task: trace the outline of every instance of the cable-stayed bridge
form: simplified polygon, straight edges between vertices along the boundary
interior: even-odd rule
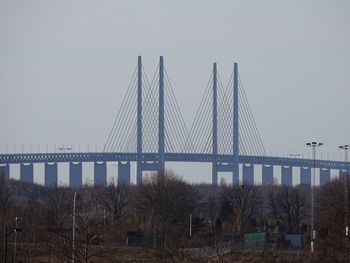
[[[130,184],[131,173],[130,162],[136,162],[136,182],[141,184],[143,171],[164,171],[166,162],[203,162],[212,164],[212,184],[218,184],[218,172],[232,172],[232,183],[254,184],[254,166],[261,165],[262,169],[262,184],[273,184],[275,168],[280,166],[281,184],[292,185],[294,168],[299,168],[300,184],[312,184],[311,167],[319,169],[320,185],[330,181],[331,175],[331,169],[345,170],[348,163],[338,161],[291,158],[270,157],[266,155],[265,149],[247,99],[242,82],[239,76],[237,63],[234,63],[233,72],[227,84],[223,84],[215,63],[193,122],[189,129],[186,125],[172,85],[164,64],[164,60],[161,55],[156,71],[150,78],[146,73],[140,56],[134,71],[124,99],[105,144],[103,152],[54,153],[0,154],[0,173],[10,178],[10,164],[20,164],[20,180],[33,182],[33,163],[44,163],[45,185],[58,185],[58,174],[57,163],[69,163],[69,186],[78,187],[82,185],[82,162],[90,162],[94,163],[94,184],[107,184],[107,162],[118,162],[118,180]]]

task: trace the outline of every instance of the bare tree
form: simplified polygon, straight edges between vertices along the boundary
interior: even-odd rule
[[[58,187],[53,189],[47,195],[44,202],[45,220],[45,225],[50,239],[48,243],[47,241],[49,251],[52,256],[57,257],[61,259],[70,259],[72,256],[72,238],[71,234],[72,230],[72,202],[73,198],[71,189]]]
[[[55,188],[47,197],[45,202],[47,231],[50,235],[50,242],[48,242],[48,248],[58,259],[72,259],[72,253],[74,253],[75,261],[87,263],[92,258],[103,255],[106,251],[106,249],[98,245],[101,241],[103,234],[103,208],[99,206],[94,188],[86,188],[78,189],[76,200],[75,219],[75,225],[76,229],[74,239],[75,247],[73,252],[72,220],[73,218],[73,190],[65,188]]]
[[[215,232],[215,227],[220,215],[220,208],[219,199],[217,195],[212,194],[207,197],[207,211],[209,219],[211,230],[213,232]]]
[[[3,174],[1,174],[0,177],[0,223],[2,223],[11,205],[11,195],[10,190]]]
[[[98,246],[101,242],[104,233],[103,218],[103,211],[102,207],[99,207],[94,188],[83,188],[79,191],[79,195],[77,196],[76,215],[76,225],[77,227],[75,241],[75,253],[77,261],[87,263],[91,259],[97,256],[103,255],[108,251],[107,247]]]
[[[167,172],[154,174],[146,178],[138,188],[135,194],[134,203],[135,212],[143,217],[143,221],[149,222],[150,229],[147,231],[151,232],[152,238],[155,241],[157,237],[161,237],[163,246],[162,255],[164,260],[166,250],[171,244],[174,245],[182,243],[180,238],[184,235],[188,235],[188,221],[190,213],[193,211],[195,199],[195,194],[192,186],[175,176],[174,172],[168,171]]]
[[[255,186],[239,186],[234,185],[232,186],[223,186],[220,193],[221,207],[221,213],[223,220],[227,223],[229,227],[229,231],[237,234],[241,234],[245,231],[249,229],[252,220],[256,220],[260,211],[259,206],[261,200],[259,192]]]
[[[315,216],[316,222],[317,238],[316,249],[326,258],[334,260],[344,260],[341,255],[349,254],[349,248],[346,248],[346,243],[345,228],[344,224],[345,220],[345,211],[344,206],[345,202],[344,193],[344,187],[343,183],[337,180],[325,185],[317,191],[316,198],[316,212]]]
[[[300,228],[301,224],[307,215],[308,213],[307,196],[307,192],[303,188],[299,187],[278,186],[274,186],[269,189],[267,197],[267,205],[269,210],[269,214],[282,225],[282,230],[288,233],[300,233]]]
[[[112,216],[113,220],[113,226],[115,222],[118,225],[123,218],[125,218],[127,211],[127,207],[129,204],[130,191],[130,187],[124,183],[120,182],[116,183],[113,179],[109,185],[100,189],[99,197],[104,206],[107,210]]]

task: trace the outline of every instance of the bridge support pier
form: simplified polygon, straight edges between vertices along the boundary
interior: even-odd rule
[[[292,167],[290,166],[282,166],[281,169],[281,184],[284,185],[289,186],[293,186],[292,177]]]
[[[20,166],[20,181],[31,183],[33,183],[34,180],[33,175],[33,163],[25,164],[26,163],[21,163]]]
[[[262,168],[262,184],[265,185],[273,185],[273,166],[271,165],[263,165]]]
[[[44,183],[46,187],[52,187],[57,186],[58,180],[58,176],[57,163],[45,163],[44,171],[44,175],[45,179],[44,178]]]
[[[311,186],[311,168],[309,167],[300,167],[300,184],[305,184]]]
[[[254,165],[252,164],[243,164],[243,185],[254,185]]]
[[[130,162],[122,163],[123,162],[118,162],[118,183],[123,183],[127,185],[130,185]]]
[[[4,164],[6,165],[0,166],[0,176],[4,176],[5,179],[9,179],[10,177],[10,171],[9,164]]]
[[[218,185],[218,175],[217,164],[218,163],[214,162],[212,164],[212,184],[214,185]]]
[[[274,174],[273,173],[273,167],[272,165],[266,166],[268,165],[262,165],[262,184],[265,185],[273,185],[274,181],[273,178]]]
[[[77,163],[71,162],[69,164],[69,186],[72,187],[77,188],[82,186],[82,163],[80,162]]]
[[[321,186],[329,182],[330,182],[330,180],[331,170],[329,169],[320,168],[320,186]]]
[[[107,185],[107,166],[106,162],[94,162],[94,185]]]

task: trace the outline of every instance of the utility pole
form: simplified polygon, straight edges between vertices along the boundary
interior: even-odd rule
[[[348,262],[348,257],[349,231],[349,210],[348,206],[349,198],[348,194],[349,182],[349,172],[348,157],[349,145],[342,145],[338,147],[340,148],[339,149],[344,151],[344,160],[346,163],[346,168],[344,184],[345,205],[345,213],[346,211],[345,220],[345,252],[346,262]]]
[[[76,262],[75,261],[75,233],[76,223],[75,219],[76,213],[76,199],[77,191],[74,192],[73,201],[73,210],[72,227],[73,227],[72,232],[72,263]]]
[[[4,232],[4,263],[6,263],[7,259],[7,239],[8,235],[7,231],[7,227],[5,227]]]
[[[14,251],[14,255],[13,256],[14,262],[16,262],[16,252],[17,238],[17,234],[18,232],[22,232],[22,220],[20,217],[16,217],[15,220],[15,228],[9,232],[8,231],[7,227],[5,227],[4,232],[4,249],[3,262],[6,263],[7,261],[7,250],[8,238],[11,234],[15,233]]]
[[[309,143],[306,143],[307,148],[308,147],[312,147],[313,165],[313,176],[311,194],[311,233],[310,240],[311,238],[310,249],[313,254],[314,250],[315,235],[316,233],[314,227],[314,204],[315,186],[315,182],[316,162],[316,147],[319,147],[323,145],[323,143],[313,142]]]

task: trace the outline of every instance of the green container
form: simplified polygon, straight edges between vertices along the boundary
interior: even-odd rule
[[[257,233],[248,233],[244,235],[244,243],[245,247],[262,246],[263,246],[266,238],[266,233],[264,232],[261,232]]]

